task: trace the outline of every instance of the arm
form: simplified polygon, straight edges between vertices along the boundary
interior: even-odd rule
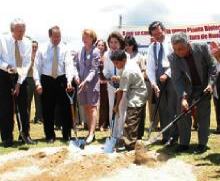
[[[168,56],[169,62],[170,60],[171,75],[174,87],[175,87],[177,94],[178,97],[181,98],[186,97],[187,94],[186,94],[184,86],[185,86],[185,82],[183,74],[180,69],[177,63],[177,61],[181,61],[182,60],[177,60],[177,59],[174,54],[172,54]]]
[[[1,36],[0,41],[0,69],[1,69],[5,71],[9,71],[7,70],[9,66],[9,64],[7,62],[7,58],[6,53],[7,55],[6,50],[7,50],[6,46],[4,42],[4,40]]]
[[[23,57],[22,62],[22,67],[20,71],[19,69],[17,70],[19,75],[17,83],[20,84],[24,83],[23,82],[26,78],[31,65],[31,43],[29,42],[23,42],[26,44],[23,44],[24,48],[23,46],[24,50],[25,48]],[[29,41],[28,39],[27,41]]]
[[[34,77],[36,87],[40,86],[41,87],[40,77],[42,73],[42,58],[43,60],[42,55],[42,54],[39,50],[36,54],[34,62],[33,71],[33,79]]]
[[[147,62],[146,69],[147,75],[152,85],[153,86],[157,85],[156,81],[155,70],[155,64],[153,52],[153,48],[152,44],[149,48],[147,58]]]
[[[73,78],[74,77],[77,75],[78,75],[78,73],[75,66],[74,67],[73,57],[71,56],[71,52],[66,50],[65,55],[64,63],[65,67],[65,72],[67,80],[67,85],[71,85]]]
[[[98,71],[99,65],[99,61],[100,55],[99,50],[98,52],[95,48],[93,54],[92,65],[90,71],[88,75],[84,81],[89,82],[91,82],[97,73]]]

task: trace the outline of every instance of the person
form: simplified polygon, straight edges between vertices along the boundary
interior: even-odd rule
[[[216,124],[217,126],[215,132],[216,134],[220,134],[220,44],[217,42],[211,42],[210,45],[211,52],[213,56],[214,56],[217,61],[216,70],[217,68],[217,76],[216,83],[214,87],[213,98],[215,108],[216,118]]]
[[[127,61],[127,56],[124,50],[117,50],[111,54],[111,59],[113,63],[117,68],[117,69],[121,70],[120,81],[119,87],[117,90],[117,99],[116,103],[114,107],[114,111],[117,113],[119,110],[119,104],[123,96],[124,92],[127,92],[126,96],[128,101],[127,106],[127,115],[125,120],[124,131],[124,137],[125,148],[128,150],[133,150],[135,146],[136,141],[138,140],[139,134],[139,128],[145,113],[146,105],[147,91],[145,81],[140,69],[136,63],[137,62],[131,62],[133,63]]]
[[[123,145],[122,136],[123,136],[124,122],[126,117],[127,101],[126,97],[126,93],[124,93],[119,106],[119,110],[115,117],[114,125],[111,124],[114,116],[113,115],[113,111],[114,103],[116,102],[117,96],[115,93],[116,90],[119,86],[120,77],[119,74],[121,70],[118,70],[114,65],[110,58],[111,54],[116,51],[120,49],[124,49],[125,48],[125,44],[123,36],[119,33],[119,32],[115,31],[109,34],[107,41],[109,48],[109,50],[105,53],[104,57],[105,57],[103,73],[107,81],[108,79],[108,85],[107,85],[109,101],[109,119],[110,127],[113,131],[113,136],[117,141],[116,146],[115,144],[116,149],[120,149]]]
[[[83,105],[84,111],[86,115],[88,128],[89,132],[87,137],[86,139],[86,143],[88,144],[92,143],[95,139],[95,133],[97,114],[97,104],[99,100],[99,81],[98,70],[99,64],[100,54],[99,50],[95,47],[95,43],[97,39],[97,35],[96,34],[93,30],[89,29],[85,29],[82,33],[82,40],[84,44],[80,53],[79,54],[79,59],[77,67],[78,69],[78,76],[75,80],[79,86],[79,90],[78,92],[80,104]]]
[[[151,43],[148,50],[147,65],[147,74],[150,81],[155,94],[156,102],[159,102],[159,110],[158,108],[161,130],[166,126],[173,120],[176,113],[176,94],[173,87],[172,79],[171,75],[170,64],[167,57],[172,51],[170,40],[165,33],[165,28],[163,24],[159,21],[153,21],[149,26],[149,34],[153,37],[155,41]],[[175,127],[168,131],[164,132],[162,136],[162,144],[167,144],[170,139],[174,140],[170,143],[174,144],[178,138],[178,133]],[[160,103],[159,101],[160,98]]]
[[[19,137],[24,142],[28,144],[35,144],[36,142],[31,139],[29,132],[30,130],[29,117],[27,109],[27,85],[26,78],[29,68],[31,64],[31,41],[24,36],[26,28],[24,21],[19,18],[12,21],[10,26],[11,30],[11,34],[4,36],[1,41],[2,49],[2,53],[0,61],[0,111],[0,126],[2,142],[4,147],[9,147],[13,145],[13,130],[14,126],[13,117],[14,103],[15,105],[16,111],[20,113],[20,120],[17,115],[17,119],[20,133]],[[13,90],[13,92],[10,91]]]
[[[132,36],[128,36],[128,35],[124,37],[125,45],[125,50],[130,56],[130,62],[136,62],[139,67],[142,73],[144,80],[145,78],[147,88],[150,88],[150,86],[147,86],[147,85],[151,85],[150,84],[149,80],[146,74],[146,60],[143,55],[141,55],[138,51],[138,45],[134,37]],[[144,135],[145,119],[146,115],[146,111],[145,111],[139,125],[140,125],[139,129],[138,130],[138,139],[142,139],[142,138]],[[149,113],[150,111],[152,109],[149,109]],[[148,91],[149,93],[149,90]]]
[[[99,130],[102,131],[106,129],[107,129],[109,122],[109,101],[107,89],[107,82],[103,74],[104,64],[105,59],[104,58],[104,54],[107,50],[107,45],[105,41],[100,39],[96,42],[96,46],[100,51],[99,69],[100,83],[100,98],[99,115]]]
[[[42,103],[42,107],[44,132],[48,143],[53,143],[56,138],[54,130],[55,107],[58,103],[60,110],[62,131],[63,141],[69,141],[71,137],[72,117],[71,119],[70,105],[69,100],[66,94],[66,91],[71,91],[72,87],[71,83],[74,75],[72,71],[73,69],[73,63],[71,59],[68,51],[65,45],[61,40],[61,29],[57,26],[52,26],[48,32],[50,41],[40,47],[34,65],[34,76],[36,87],[37,93],[41,95]]]
[[[26,77],[27,85],[28,103],[28,112],[30,117],[31,109],[31,105],[33,96],[34,96],[35,110],[35,115],[33,121],[35,123],[41,123],[43,121],[42,114],[42,110],[40,96],[36,93],[35,88],[35,83],[33,77],[33,67],[36,54],[38,47],[38,42],[36,41],[32,41],[32,45],[31,62],[31,66],[28,72],[27,79]]]
[[[210,121],[210,103],[212,88],[216,78],[216,69],[214,59],[209,52],[207,44],[197,43],[190,43],[185,33],[181,32],[172,34],[171,41],[174,52],[168,57],[170,61],[171,65],[172,78],[174,83],[178,98],[178,103],[177,107],[179,113],[188,109],[190,104],[194,101],[198,99],[203,95],[202,99],[200,101],[197,105],[198,134],[198,145],[196,148],[195,153],[202,153],[207,150],[207,146],[209,133]],[[183,152],[188,150],[190,141],[192,120],[190,119],[191,115],[188,114],[181,120],[177,123],[179,131],[180,143],[175,151],[179,152]]]

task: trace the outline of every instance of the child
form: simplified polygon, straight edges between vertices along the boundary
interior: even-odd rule
[[[114,110],[117,114],[119,104],[124,92],[128,93],[127,94],[127,114],[124,127],[124,140],[125,146],[127,150],[133,150],[135,146],[135,144],[138,138],[138,133],[139,125],[142,119],[144,119],[146,105],[147,91],[145,82],[139,67],[138,66],[134,61],[134,63],[130,61],[127,62],[127,56],[124,50],[118,50],[114,52],[113,52],[110,58],[116,68],[121,70],[120,81],[120,85],[118,90],[117,88],[117,99],[116,103],[114,107]]]

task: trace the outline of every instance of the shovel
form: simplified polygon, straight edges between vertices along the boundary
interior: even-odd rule
[[[154,110],[153,117],[152,121],[148,130],[148,138],[146,139],[149,139],[151,135],[155,122],[156,122],[157,114],[159,107],[161,99],[162,96],[164,92],[167,85],[167,80],[162,86],[160,94],[158,99],[156,103],[156,106]]]
[[[14,111],[16,115],[16,118],[18,126],[19,131],[19,135],[24,142],[27,143],[28,143],[27,138],[24,133],[23,130],[22,122],[21,121],[21,117],[18,105],[16,99],[16,95],[13,95],[13,97]],[[9,72],[12,83],[13,88],[12,88],[11,92],[12,90],[12,94],[14,93],[15,87],[15,83],[16,85],[15,80],[16,78],[14,73],[16,73],[12,71],[10,72]]]
[[[73,92],[66,92],[67,97],[69,98],[71,110],[72,118],[73,122],[73,126],[75,138],[74,142],[73,140],[69,141],[71,142],[69,143],[72,148],[80,149],[84,149],[86,143],[84,139],[78,139],[77,132],[77,124],[75,120],[76,120],[76,111],[74,107],[74,102],[73,100],[75,95],[75,91],[71,91]]]
[[[115,117],[116,113],[114,112],[112,116],[111,125],[111,130],[110,137],[106,139],[104,146],[104,152],[107,153],[113,153],[114,151],[115,146],[116,144],[117,138],[113,137],[114,129]]]
[[[172,121],[158,133],[155,137],[151,138],[147,141],[146,140],[145,145],[147,148],[150,144],[151,145],[156,142],[163,133],[169,129],[179,120],[185,115],[191,112],[191,109],[195,106],[208,94],[210,94],[206,92],[202,94],[198,99],[194,101],[188,109],[182,112],[177,116],[176,116],[174,120]]]

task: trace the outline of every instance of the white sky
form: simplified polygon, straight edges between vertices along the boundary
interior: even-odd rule
[[[135,25],[136,22],[148,22],[147,19],[156,19],[164,9],[163,19],[168,23],[173,25],[190,24],[197,24],[220,21],[219,0],[184,0],[180,1],[176,0],[34,0],[2,0],[1,4],[0,19],[0,33],[9,31],[9,24],[13,19],[18,17],[25,20],[27,27],[27,34],[36,39],[41,41],[43,40],[47,40],[47,32],[49,27],[56,24],[60,26],[62,31],[62,34],[65,40],[75,42],[75,45],[79,45],[81,38],[81,31],[85,28],[93,28],[97,33],[100,38],[106,38],[111,31],[113,27],[118,25],[119,19],[118,21],[119,14],[122,14],[125,19],[133,16],[134,21],[130,25]],[[135,12],[141,12],[143,16],[135,18]],[[149,7],[154,7],[155,10],[149,9]]]

